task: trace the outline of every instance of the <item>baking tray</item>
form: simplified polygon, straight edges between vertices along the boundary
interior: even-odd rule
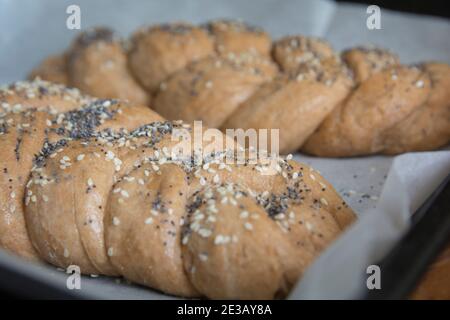
[[[450,175],[448,175],[444,181],[422,206],[415,212],[411,219],[412,225],[410,229],[384,259],[377,264],[382,271],[382,290],[371,290],[362,298],[367,299],[403,299],[408,298],[419,282],[427,268],[450,241]]]

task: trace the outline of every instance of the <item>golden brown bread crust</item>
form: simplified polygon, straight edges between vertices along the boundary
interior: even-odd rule
[[[283,74],[269,82],[264,83],[256,92],[235,110],[222,126],[224,130],[228,128],[259,129],[280,129],[279,150],[283,155],[302,146],[306,138],[311,135],[323,120],[347,95],[351,89],[352,82],[346,73],[340,62],[332,58],[322,61],[318,67],[300,66],[290,75]],[[279,125],[284,123],[291,123],[295,124],[288,130],[282,130]]]
[[[127,55],[122,45],[114,36],[110,30],[106,29],[98,29],[92,32],[87,32],[80,35],[75,41],[68,56],[67,65],[67,70],[71,85],[78,88],[84,92],[100,97],[109,98],[127,99],[137,104],[148,105],[150,102],[148,94],[142,89],[134,78],[128,71],[128,64]]]
[[[356,83],[361,83],[369,78],[373,74],[394,66],[400,65],[399,59],[396,55],[386,50],[382,50],[377,48],[370,48],[358,47],[342,52],[342,58],[353,72],[354,79]]]
[[[45,140],[52,140],[52,133],[46,132],[57,120],[57,114],[66,110],[79,108],[82,104],[88,102],[92,99],[82,95],[75,89],[67,89],[62,86],[49,84],[43,81],[36,81],[31,83],[25,82],[20,82],[0,90],[0,143],[2,147],[0,151],[1,166],[0,183],[0,246],[29,259],[38,260],[37,255],[28,238],[24,218],[23,203],[25,187],[28,181],[28,176],[32,168],[34,155],[39,153]]]
[[[298,36],[287,36],[273,43],[273,58],[280,66],[283,71],[290,72],[297,70],[300,65],[313,65],[318,62],[331,58],[335,55],[334,51],[329,44],[322,40],[310,37]]]
[[[53,263],[54,259],[64,259],[64,254],[68,252],[72,258],[80,262],[80,267],[89,273],[116,274],[109,264],[104,248],[103,233],[103,209],[106,205],[107,196],[113,183],[113,173],[121,166],[125,167],[130,164],[126,163],[122,164],[115,160],[103,163],[98,160],[98,155],[116,151],[113,146],[106,145],[100,150],[91,150],[82,142],[73,141],[67,142],[71,147],[68,152],[62,153],[64,146],[59,147],[60,152],[54,154],[54,158],[47,162],[45,168],[33,168],[32,177],[40,176],[39,180],[54,179],[59,180],[57,184],[46,183],[46,194],[40,194],[32,191],[35,182],[29,183],[29,190],[25,201],[26,205],[30,203],[32,195],[41,197],[63,193],[64,197],[53,197],[43,203],[42,210],[35,212],[28,217],[33,228],[29,228],[30,236],[41,256]],[[79,138],[86,135],[84,121],[92,117],[103,119],[104,123],[98,123],[97,131],[107,129],[113,132],[120,132],[124,130],[132,130],[147,123],[163,119],[145,107],[130,106],[126,104],[112,103],[107,100],[107,106],[100,104],[92,104],[77,111],[67,113],[56,130],[69,127],[65,135],[74,138]],[[48,245],[57,248],[65,244],[62,258],[55,254],[49,255]],[[86,182],[89,178],[96,182],[91,193],[86,191]],[[48,230],[51,225],[63,226],[65,227]],[[58,169],[62,171],[62,175],[54,175]],[[59,236],[65,240],[55,241]]]
[[[304,151],[317,155],[325,155],[338,157],[343,155],[350,156],[362,155],[382,152],[385,146],[382,136],[384,132],[397,124],[427,101],[430,91],[430,80],[428,76],[416,68],[394,67],[374,74],[368,80],[363,82],[350,96],[325,119],[318,129],[307,141],[303,147]]]
[[[450,300],[450,248],[448,244],[447,246],[434,262],[429,268],[412,294],[410,298],[420,300]]]
[[[50,56],[43,61],[37,68],[30,73],[29,78],[34,79],[38,77],[43,79],[47,81],[59,84],[68,85],[69,81],[67,71],[67,58],[65,54]]]
[[[238,55],[249,52],[253,54],[257,54],[269,57],[271,48],[271,40],[269,35],[260,28],[247,24],[241,21],[231,20],[217,20],[206,24],[204,27],[209,31],[214,40],[216,51],[223,56]]]
[[[16,252],[20,255],[32,259],[37,257],[28,239],[23,216],[22,201],[24,197],[25,184],[27,183],[28,177],[32,164],[33,154],[39,152],[44,141],[44,130],[47,117],[47,113],[43,112],[30,112],[2,117],[0,121],[5,121],[10,123],[7,130],[0,137],[0,143],[2,146],[1,156],[2,172],[0,180],[0,201],[1,205],[0,234],[0,245],[10,251]],[[26,123],[26,129],[18,125]]]
[[[188,155],[172,153],[181,142],[173,137],[175,129],[191,131],[190,125],[177,121],[166,121],[146,107],[133,105],[115,100],[98,100],[81,96],[77,99],[60,88],[59,96],[64,110],[68,101],[78,101],[70,111],[60,111],[55,100],[57,90],[43,81],[15,85],[0,93],[1,98],[17,99],[23,95],[23,107],[9,107],[5,102],[2,106],[0,140],[1,164],[6,170],[0,174],[0,196],[2,201],[0,246],[23,257],[41,259],[62,268],[75,264],[86,274],[121,275],[128,279],[174,295],[216,298],[272,298],[286,295],[311,261],[355,219],[354,213],[342,200],[330,184],[311,168],[291,160],[276,158],[273,167],[250,163],[251,155],[245,158],[244,163],[226,162],[227,156],[236,157],[236,148],[204,155],[193,154],[193,141],[183,140]],[[22,146],[14,148],[19,133],[23,137]],[[43,102],[52,99],[51,107]],[[13,213],[10,205],[18,206]],[[273,169],[273,175],[264,174]]]
[[[267,72],[255,72],[256,58],[250,57],[248,61],[238,62],[234,60],[211,57],[191,64],[186,68],[176,73],[165,82],[165,89],[158,93],[154,102],[154,110],[168,119],[183,119],[187,121],[202,120],[211,127],[218,127],[253,93],[257,90],[258,86],[274,74],[276,69],[267,60],[260,63],[267,62],[266,67]]]
[[[385,132],[383,139],[385,145],[383,153],[392,154],[396,154],[410,151],[408,150],[423,151],[435,149],[447,144],[450,136],[450,102],[449,98],[450,78],[450,66],[442,63],[428,63],[422,66],[429,76],[431,89],[427,101],[408,116],[393,127]]]
[[[178,23],[174,24],[161,25],[146,29],[139,30],[131,39],[131,48],[129,53],[130,65],[130,69],[143,86],[152,93],[158,89],[162,81],[175,72],[183,68],[192,62],[207,57],[213,53],[213,43],[208,34],[205,30],[185,23]]]
[[[199,295],[188,279],[184,270],[181,252],[180,222],[185,213],[186,198],[188,194],[188,186],[185,173],[180,167],[172,164],[162,165],[159,170],[157,175],[151,163],[147,163],[138,168],[117,182],[114,189],[119,191],[110,193],[106,219],[108,225],[105,236],[109,248],[113,248],[113,253],[110,258],[112,264],[128,279],[173,294],[184,296],[195,296]],[[129,198],[125,199],[126,205],[118,199],[124,199],[123,190],[127,192]],[[167,204],[170,203],[170,215],[169,208],[160,208],[161,204]]]
[[[70,59],[64,64],[64,56],[75,56],[79,46],[74,45],[61,58],[52,57],[31,74],[48,79],[66,82],[96,96],[125,98],[140,104],[147,103],[164,117],[173,120],[203,120],[205,125],[223,129],[231,128],[280,129],[280,151],[285,154],[300,149],[313,155],[339,157],[379,153],[394,154],[411,151],[431,150],[444,146],[450,141],[449,91],[439,89],[446,86],[450,73],[448,65],[440,63],[424,64],[424,83],[419,85],[424,94],[417,94],[418,100],[404,98],[406,94],[402,85],[387,88],[388,84],[399,76],[395,74],[384,83],[388,70],[411,68],[401,65],[397,56],[387,50],[357,47],[338,54],[323,40],[301,36],[287,36],[272,43],[268,34],[261,30],[238,21],[218,20],[199,27],[184,23],[165,24],[139,30],[131,39],[129,49],[125,49],[116,41],[103,36],[106,32],[102,29],[85,34],[90,44],[77,61],[77,68],[71,67]],[[101,66],[117,59],[118,71],[104,71]],[[372,118],[376,123],[363,124],[363,131],[355,127],[356,122]],[[355,142],[359,134],[364,135],[361,143]],[[435,83],[429,87],[430,76],[436,78]],[[377,106],[382,104],[381,113],[375,115]],[[405,83],[409,77],[397,81]],[[372,107],[366,108],[364,103],[369,103]],[[294,80],[303,82],[295,85]],[[104,79],[111,83],[104,85]],[[386,90],[380,89],[385,84]]]

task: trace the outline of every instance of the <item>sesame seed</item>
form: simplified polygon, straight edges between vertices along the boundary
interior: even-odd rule
[[[222,244],[223,242],[223,236],[219,234],[219,235],[216,236],[214,240],[214,244],[217,245]]]
[[[115,154],[111,151],[107,151],[106,155],[106,159],[109,160],[111,160],[115,158]]]
[[[88,178],[87,183],[88,186],[91,187],[94,185],[93,179],[92,178]]]
[[[63,254],[65,258],[68,258],[70,255],[70,253],[68,249],[66,248],[65,247],[64,252]]]
[[[278,214],[273,217],[277,220],[281,220],[285,218],[285,214],[281,213]]]
[[[149,225],[153,223],[153,218],[151,217],[149,217],[145,220],[145,224],[148,225]]]
[[[204,214],[200,213],[197,213],[199,214],[195,214],[193,217],[193,220],[197,221],[201,220],[205,217]]]
[[[113,247],[110,247],[107,252],[108,256],[112,257],[114,253],[114,251]]]
[[[248,211],[242,211],[240,214],[240,218],[245,219],[246,217],[247,219],[249,215]]]
[[[208,229],[202,228],[200,230],[199,228],[198,234],[204,238],[205,238],[209,237],[212,233],[212,231]]]
[[[327,206],[328,204],[327,200],[324,198],[320,198],[320,202],[324,205]]]
[[[76,160],[78,161],[82,161],[84,159],[85,155],[83,154],[81,154],[77,156]]]
[[[249,222],[248,222],[244,223],[244,225],[245,229],[249,230],[253,230],[253,225]]]
[[[424,87],[424,81],[422,80],[418,80],[415,85],[417,86],[415,87],[422,88]]]
[[[199,259],[204,262],[208,260],[208,255],[205,253],[200,253],[199,255]]]
[[[189,227],[190,227],[190,229],[196,232],[198,232],[200,228],[200,223],[199,225],[198,221],[194,221],[196,222],[191,223]]]
[[[112,219],[113,225],[118,226],[120,224],[120,220],[116,217],[113,217],[113,221]]]

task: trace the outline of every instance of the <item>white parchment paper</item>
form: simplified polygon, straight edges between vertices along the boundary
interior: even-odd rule
[[[67,16],[65,12],[68,5],[77,4],[81,9],[82,29],[100,25],[110,26],[125,36],[142,25],[179,20],[201,23],[213,18],[239,18],[265,28],[275,38],[290,34],[301,34],[324,37],[339,50],[355,45],[372,44],[387,47],[399,54],[404,63],[412,63],[424,60],[438,60],[450,62],[450,22],[444,19],[392,12],[382,9],[381,16],[381,30],[368,30],[366,26],[366,7],[346,4],[337,5],[333,2],[324,0],[285,1],[267,0],[194,0],[145,1],[141,0],[77,0],[0,0],[0,85],[25,78],[28,72],[48,55],[60,52],[66,48],[78,31],[68,30],[65,23]],[[347,159],[323,159],[296,154],[296,159],[314,166],[330,181],[359,216],[357,223],[318,258],[289,296],[293,299],[330,298],[358,298],[365,289],[366,279],[365,271],[368,266],[386,254],[408,227],[410,216],[439,184],[450,171],[450,151],[405,154],[397,157],[376,156]],[[144,288],[106,277],[91,278],[83,276],[82,289],[73,293],[82,297],[114,299],[160,299],[173,298]],[[12,269],[60,289],[66,289],[66,274],[51,267],[31,265],[0,251],[0,265]]]
[[[450,172],[450,151],[411,153],[393,158],[381,194],[374,207],[359,211],[359,218],[357,222],[316,260],[290,295],[290,299],[356,299],[366,292],[367,267],[384,257],[409,226],[410,217],[420,206]],[[344,160],[342,164],[335,166],[333,159],[319,160],[324,168],[328,168],[325,177],[329,175],[331,180],[341,181],[332,169],[353,173],[363,159]],[[364,183],[354,187],[360,190],[372,186],[374,182],[370,178]],[[387,164],[388,159],[383,159],[383,164]],[[352,199],[353,207],[358,207]],[[381,271],[381,285],[382,283],[382,269]],[[385,165],[381,171],[386,169]]]

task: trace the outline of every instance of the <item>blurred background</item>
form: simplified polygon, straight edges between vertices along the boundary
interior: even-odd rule
[[[434,59],[450,62],[450,24],[448,18],[449,10],[445,0],[352,1],[314,0],[226,0],[220,1],[198,0],[27,0],[0,0],[0,84],[22,79],[46,56],[60,52],[67,47],[80,30],[69,30],[66,26],[67,13],[66,9],[69,5],[76,4],[81,8],[81,31],[93,26],[102,25],[112,27],[121,35],[126,36],[143,25],[180,20],[198,23],[217,18],[239,18],[264,28],[275,38],[290,34],[299,34],[324,37],[338,50],[354,45],[371,44],[388,47],[393,51],[399,53],[403,62],[411,63],[427,59]],[[381,30],[367,30],[366,21],[368,16],[366,9],[369,4],[378,4],[381,8]],[[405,15],[399,12],[409,12]]]
[[[450,18],[450,8],[448,0],[394,0],[367,1],[369,0],[337,0],[337,2],[349,2],[363,4],[374,4],[384,8],[400,11],[412,13],[431,15],[445,17]]]

